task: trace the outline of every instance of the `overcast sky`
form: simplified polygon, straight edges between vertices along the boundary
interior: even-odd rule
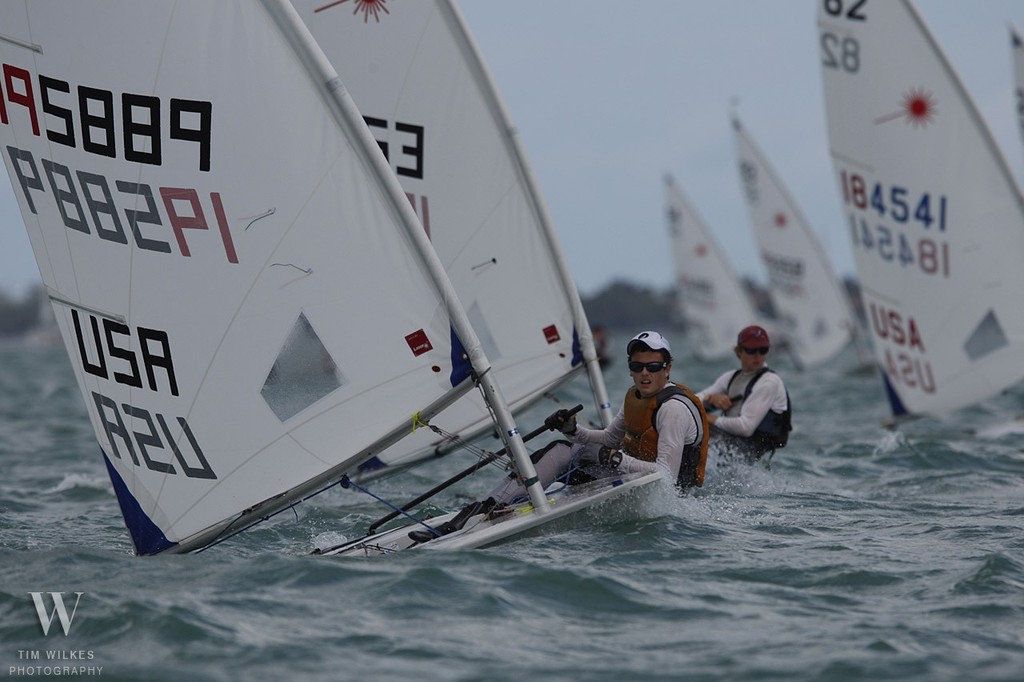
[[[663,175],[671,172],[729,252],[738,271],[765,281],[740,188],[729,118],[731,102],[748,130],[775,167],[819,235],[839,274],[855,274],[851,249],[845,239],[827,144],[815,22],[816,0],[474,0],[461,0],[460,6],[514,120],[581,292],[592,295],[616,278],[662,289],[672,286],[674,279],[664,216]],[[918,9],[964,81],[1018,177],[1024,176],[1024,146],[1016,124],[1008,24],[1024,28],[1024,0],[917,0]],[[0,290],[18,294],[40,279],[9,181],[0,183]]]

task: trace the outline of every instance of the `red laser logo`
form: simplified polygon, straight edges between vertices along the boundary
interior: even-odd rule
[[[904,94],[898,111],[874,119],[876,124],[887,122],[901,117],[914,128],[923,128],[934,121],[937,111],[937,104],[931,93],[923,88],[912,88]]]

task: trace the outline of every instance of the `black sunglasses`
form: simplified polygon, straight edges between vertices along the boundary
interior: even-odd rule
[[[769,347],[753,348],[740,347],[744,353],[752,355],[755,354],[766,355],[769,351]]]
[[[641,373],[646,368],[648,372],[654,374],[662,371],[668,363],[664,362],[654,362],[644,363],[637,361],[632,361],[628,363],[629,371],[633,373]]]

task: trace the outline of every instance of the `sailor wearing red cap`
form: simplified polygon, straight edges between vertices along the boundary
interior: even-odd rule
[[[752,463],[786,445],[791,427],[791,407],[788,393],[780,376],[767,367],[767,355],[770,349],[770,342],[767,332],[760,326],[752,325],[740,330],[734,351],[740,362],[740,369],[724,372],[714,383],[696,393],[707,409],[712,441],[719,453],[740,455]],[[713,409],[722,411],[721,415],[710,413]]]

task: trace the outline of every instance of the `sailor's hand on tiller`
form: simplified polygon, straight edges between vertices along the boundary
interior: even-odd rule
[[[557,430],[567,435],[573,434],[577,429],[576,415],[565,409],[559,409],[544,420],[545,426],[550,430]]]
[[[600,448],[598,455],[598,461],[600,465],[612,468],[618,468],[622,460],[622,454],[619,450],[605,446]]]

